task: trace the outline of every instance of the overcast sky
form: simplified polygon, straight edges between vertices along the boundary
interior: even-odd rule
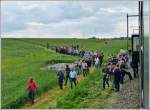
[[[133,14],[138,14],[138,2],[136,1],[100,1],[11,1],[3,2],[1,4],[1,13],[1,27],[2,37],[37,37],[62,38],[60,37],[69,38],[88,38],[94,36],[101,38],[119,37],[126,36],[126,13]],[[133,28],[137,29],[138,22],[137,18],[130,18],[129,23],[130,21],[130,26],[129,24],[130,30],[130,34],[132,34],[133,32]],[[135,34],[138,30],[134,30]]]

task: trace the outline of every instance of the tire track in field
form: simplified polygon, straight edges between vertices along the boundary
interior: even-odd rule
[[[35,104],[34,105],[30,105],[32,104],[29,102],[28,102],[21,107],[21,109],[45,109],[52,108],[56,108],[58,98],[63,95],[68,93],[71,92],[70,86],[68,82],[67,86],[64,86],[63,90],[62,90],[57,86],[56,88],[52,89],[47,92],[42,94],[41,96],[37,96],[35,100]],[[78,83],[85,78],[83,76],[81,73],[77,78],[77,85],[78,87]],[[94,73],[94,67],[91,67],[90,70],[91,71],[88,73],[91,73],[89,74]]]

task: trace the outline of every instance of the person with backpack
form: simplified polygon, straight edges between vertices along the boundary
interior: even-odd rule
[[[57,74],[58,78],[58,83],[60,87],[60,89],[63,89],[63,85],[64,77],[64,72],[61,70],[59,70]]]
[[[118,58],[116,56],[112,56],[111,61],[115,66],[118,62]]]
[[[70,70],[69,65],[66,65],[65,71],[66,71],[65,84],[66,86],[69,78],[70,81],[69,73],[70,75]]]
[[[30,78],[28,82],[28,91],[29,99],[30,99],[32,104],[34,104],[35,95],[36,89],[37,91],[37,86],[35,80],[34,82],[33,78]]]
[[[69,75],[70,76],[70,80],[71,90],[73,88],[73,84],[72,84],[73,82],[76,87],[77,74],[74,68],[74,71],[72,68]]]
[[[124,60],[121,60],[121,62],[120,60],[118,64],[122,74],[121,79],[121,84],[123,84],[124,76],[127,75],[128,75],[129,79],[132,80],[133,78],[130,72],[127,72],[125,69],[125,64]]]
[[[118,66],[117,65],[114,69],[114,82],[116,91],[117,93],[120,89],[120,83],[121,73]]]

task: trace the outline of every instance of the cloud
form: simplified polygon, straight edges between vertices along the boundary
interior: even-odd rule
[[[90,37],[94,35],[102,37],[122,36],[121,35],[125,36],[126,26],[126,13],[137,13],[137,9],[136,2],[116,2],[106,1],[108,2],[102,1],[67,1],[42,1],[44,2],[38,1],[17,1],[9,2],[11,1],[4,2],[3,0],[2,5],[2,25],[1,23],[2,31],[2,36],[5,37],[60,37],[69,37],[73,36],[80,37]]]
[[[139,11],[135,10],[132,10],[126,7],[114,7],[112,8],[100,8],[99,12],[100,10],[100,12],[113,13],[111,14],[118,13],[126,13],[133,12],[137,13]]]

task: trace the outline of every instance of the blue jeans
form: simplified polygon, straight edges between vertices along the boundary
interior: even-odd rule
[[[99,64],[95,64],[95,68],[98,69],[99,69]]]
[[[73,82],[76,87],[76,78],[70,78],[71,89],[72,88],[72,84]]]
[[[35,92],[33,91],[29,91],[28,95],[30,100],[31,100],[32,104],[34,104],[34,102]]]

